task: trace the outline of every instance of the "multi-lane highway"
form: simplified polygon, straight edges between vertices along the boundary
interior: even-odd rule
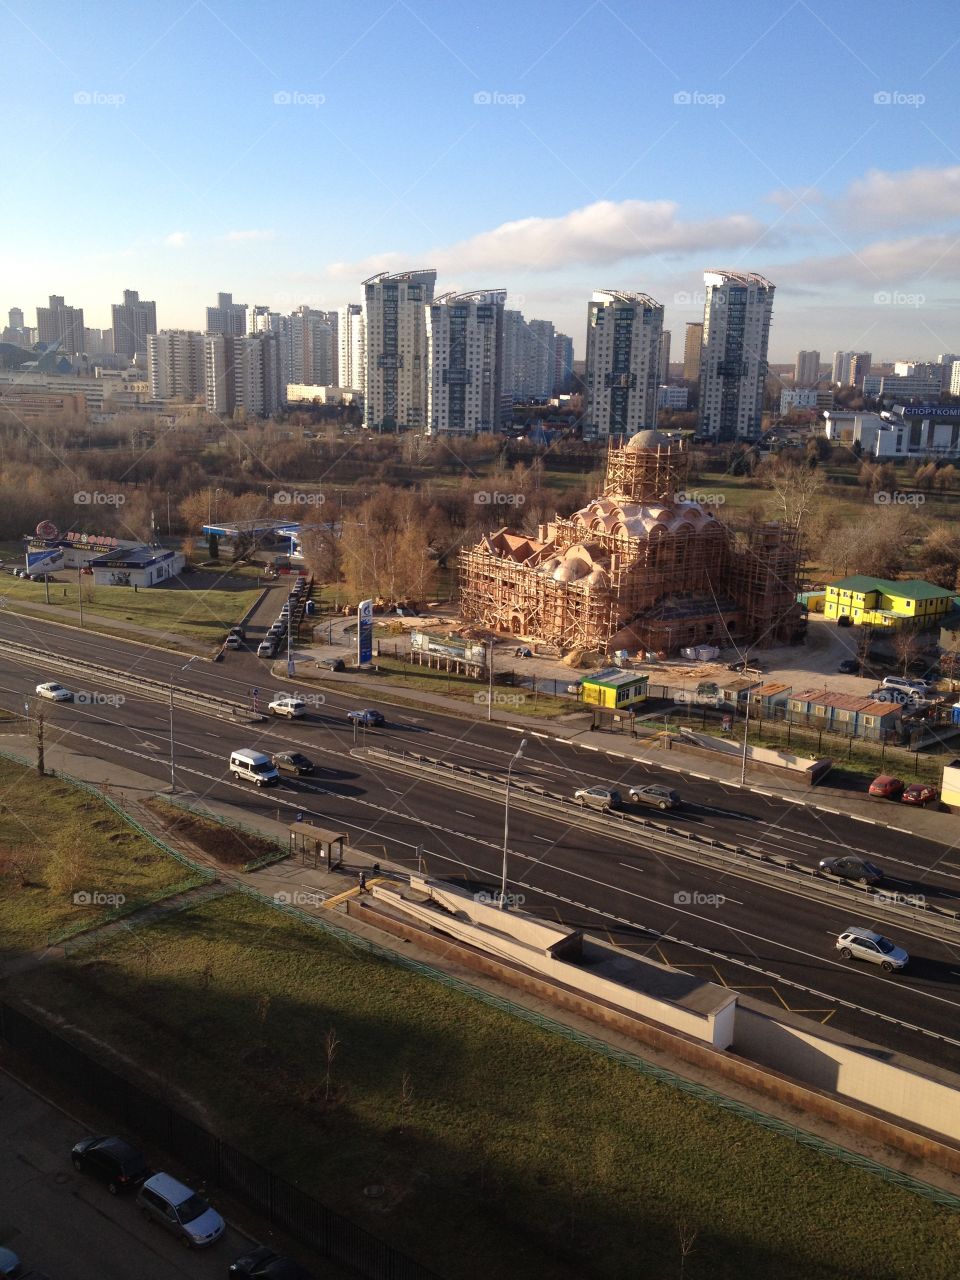
[[[764,878],[761,867],[742,875],[659,854],[620,837],[614,824],[584,823],[566,811],[540,817],[515,803],[510,814],[510,890],[523,898],[525,909],[606,935],[621,944],[891,1047],[960,1071],[960,948],[944,940],[934,922],[915,929],[873,917],[868,899],[851,893],[850,909],[829,899],[783,891]],[[197,794],[293,821],[297,811],[349,832],[353,845],[412,867],[421,853],[430,874],[493,890],[499,882],[503,828],[503,801],[385,768],[354,750],[366,744],[417,751],[458,764],[504,773],[518,743],[518,734],[501,725],[379,702],[375,682],[368,693],[309,685],[325,700],[315,702],[307,719],[234,726],[178,704],[174,725],[177,783]],[[896,890],[960,905],[960,854],[945,845],[704,779],[663,773],[658,763],[637,763],[553,739],[532,734],[512,776],[563,794],[589,782],[625,783],[666,779],[682,793],[684,809],[666,816],[646,809],[644,818],[749,848],[777,853],[812,868],[823,856],[858,851],[881,864]],[[157,779],[158,789],[169,780],[169,711],[164,703],[138,696],[135,679],[144,676],[251,704],[251,690],[258,686],[262,703],[289,684],[270,679],[269,667],[246,650],[228,654],[221,664],[198,662],[182,673],[183,656],[92,635],[0,614],[0,636],[110,667],[130,677],[120,706],[97,702],[45,704],[47,734]],[[261,792],[230,778],[228,755],[237,746],[301,750],[318,764],[318,774]],[[841,962],[834,943],[844,925],[876,927],[907,948],[913,960],[903,975],[888,976],[871,966]],[[92,692],[89,679],[14,661],[0,653],[0,705],[17,711],[43,678]],[[388,718],[385,728],[357,732],[346,720],[347,709],[377,704]]]

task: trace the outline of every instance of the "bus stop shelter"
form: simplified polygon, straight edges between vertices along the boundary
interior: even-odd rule
[[[291,825],[289,829],[289,844],[291,854],[299,857],[302,864],[327,869],[332,869],[342,866],[343,862],[344,843],[349,839],[348,834],[337,830],[320,827],[310,823],[298,822]]]

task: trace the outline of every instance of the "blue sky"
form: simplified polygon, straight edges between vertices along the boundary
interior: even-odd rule
[[[220,289],[249,304],[334,306],[360,298],[359,281],[378,270],[437,266],[439,289],[504,287],[528,318],[550,318],[583,349],[587,298],[596,286],[643,290],[663,302],[677,353],[685,321],[700,317],[703,268],[721,266],[760,271],[778,284],[770,356],[790,360],[799,347],[871,349],[877,357],[923,357],[960,349],[960,138],[957,133],[960,48],[953,9],[943,3],[828,6],[818,3],[627,3],[623,0],[559,0],[549,5],[493,0],[464,7],[434,0],[315,1],[181,0],[134,9],[113,0],[13,4],[0,0],[5,213],[0,264],[0,309],[21,305],[30,319],[52,291],[85,308],[88,325],[109,326],[109,304],[127,287],[157,301],[160,327],[203,327],[203,309]]]

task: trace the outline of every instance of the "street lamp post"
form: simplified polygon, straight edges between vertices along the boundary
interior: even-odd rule
[[[175,750],[174,727],[174,677],[186,670],[197,658],[193,657],[176,672],[171,674],[169,686],[169,736],[170,758],[170,790],[172,794],[176,788],[175,775]]]
[[[501,910],[506,910],[509,819],[509,802],[512,767],[522,756],[528,740],[522,739],[518,748],[508,765],[505,798],[504,831],[502,871],[500,900],[499,905]]]
[[[492,720],[493,690],[493,664],[494,658],[493,639],[491,638],[489,643],[488,666],[488,684],[487,717],[488,722]]]

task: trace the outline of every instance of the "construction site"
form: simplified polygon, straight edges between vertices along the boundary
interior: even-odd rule
[[[561,653],[641,651],[667,656],[682,648],[704,644],[745,646],[791,642],[801,629],[801,612],[797,602],[801,553],[798,533],[776,522],[723,522],[698,502],[685,500],[688,458],[684,443],[650,429],[609,447],[603,493],[573,515],[540,525],[536,539],[500,528],[460,555],[461,614],[464,622],[531,642],[556,646]]]

